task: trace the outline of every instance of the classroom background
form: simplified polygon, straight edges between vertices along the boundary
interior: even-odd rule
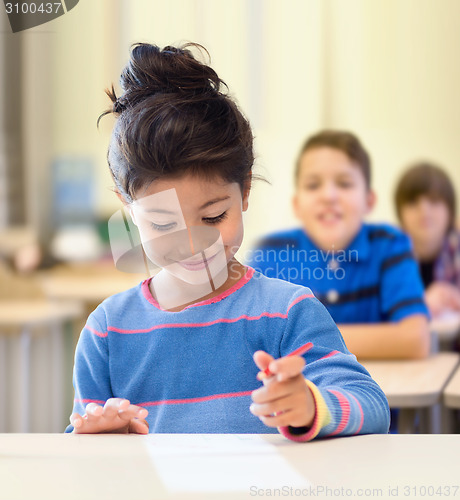
[[[190,41],[202,44],[209,51],[213,67],[226,82],[253,126],[257,158],[254,171],[271,182],[255,182],[245,220],[245,237],[240,256],[264,233],[297,225],[291,209],[294,161],[304,138],[323,128],[348,129],[359,136],[372,156],[373,186],[379,198],[369,220],[396,223],[392,192],[399,177],[407,165],[425,158],[445,168],[460,193],[460,150],[457,139],[460,128],[460,3],[456,0],[346,0],[169,0],[80,0],[75,8],[51,22],[23,32],[11,33],[6,14],[0,10],[0,260],[6,263],[0,282],[0,304],[6,310],[0,333],[0,431],[45,431],[63,429],[71,405],[71,375],[72,349],[85,315],[109,289],[115,292],[139,281],[137,275],[115,275],[108,242],[107,221],[120,209],[105,160],[113,119],[106,116],[96,128],[97,117],[111,104],[103,91],[113,83],[119,92],[117,77],[128,58],[131,43],[150,42],[162,46]],[[40,261],[41,271],[16,275],[9,267],[16,257],[21,262]],[[76,281],[70,282],[69,263],[80,268]],[[49,299],[66,299],[66,307],[49,307]],[[47,303],[35,310],[26,300]],[[44,254],[33,254],[36,242]],[[61,333],[72,329],[70,339]],[[17,299],[16,309],[7,301]]]

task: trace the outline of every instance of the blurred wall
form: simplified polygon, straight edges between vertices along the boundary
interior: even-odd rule
[[[213,66],[229,87],[253,125],[257,152],[256,171],[271,181],[271,185],[256,182],[246,218],[246,238],[243,250],[257,237],[266,232],[296,224],[291,211],[293,162],[303,138],[323,127],[350,129],[359,135],[371,153],[374,169],[374,184],[380,201],[370,219],[395,221],[391,193],[403,167],[414,160],[425,158],[438,162],[447,169],[460,193],[460,149],[457,138],[460,123],[460,2],[456,0],[346,0],[232,0],[170,0],[166,3],[147,0],[81,0],[76,8],[58,20],[17,36],[23,37],[24,69],[27,84],[24,89],[25,145],[28,173],[29,220],[46,227],[50,162],[57,156],[78,155],[90,157],[97,167],[98,200],[97,211],[107,217],[119,207],[113,194],[105,160],[112,119],[106,117],[97,131],[96,119],[109,103],[102,90],[113,82],[117,84],[119,73],[129,54],[129,45],[139,40],[163,45],[191,40],[202,44],[210,51]]]
[[[24,169],[21,124],[22,90],[21,83],[22,79],[20,62],[22,50],[20,38],[9,36],[2,36],[0,46],[0,229],[13,224],[24,224],[26,218],[25,209],[25,202],[22,187],[24,183]],[[0,34],[5,33],[10,28],[6,16],[0,16]]]
[[[395,220],[392,199],[395,183],[407,164],[423,158],[437,162],[450,173],[460,197],[460,146],[456,138],[460,125],[460,2],[453,0],[442,0],[435,2],[428,0],[346,1],[326,0],[328,35],[325,41],[325,54],[327,90],[325,125],[346,128],[356,131],[367,146],[373,159],[374,186],[379,198],[377,208],[370,218],[377,220]]]

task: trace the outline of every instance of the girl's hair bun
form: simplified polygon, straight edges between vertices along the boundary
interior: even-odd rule
[[[123,70],[120,80],[123,93],[118,99],[113,88],[107,92],[113,103],[112,109],[105,113],[114,113],[117,119],[113,128],[107,159],[117,189],[129,203],[142,193],[144,188],[156,179],[171,176],[176,177],[188,173],[208,178],[217,176],[225,181],[238,183],[243,193],[251,178],[251,171],[254,160],[252,132],[249,123],[236,104],[220,87],[226,86],[213,69],[193,56],[190,48],[197,49],[209,55],[204,47],[196,44],[189,44],[179,47],[168,46],[162,49],[155,45],[140,43],[132,46],[129,62]]]
[[[179,93],[182,100],[188,95],[195,99],[201,94],[221,94],[220,90],[225,84],[213,69],[195,58],[189,48],[195,48],[208,54],[205,48],[198,44],[189,43],[180,47],[167,46],[162,49],[155,45],[144,43],[137,43],[132,46],[130,59],[122,73],[119,81],[124,94],[117,98],[113,87],[106,92],[113,102],[112,112],[118,114],[122,112],[128,107],[132,107],[147,98],[159,94]]]

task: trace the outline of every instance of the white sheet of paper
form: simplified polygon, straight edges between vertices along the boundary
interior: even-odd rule
[[[264,488],[282,488],[286,486],[294,488],[307,488],[312,484],[301,475],[279,454],[276,446],[265,441],[262,436],[247,434],[227,434],[223,435],[211,434],[151,434],[146,441],[148,452],[159,476],[168,490],[172,492],[212,492],[249,491],[251,487]]]

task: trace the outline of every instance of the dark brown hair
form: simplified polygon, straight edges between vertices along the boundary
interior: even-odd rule
[[[371,181],[371,163],[370,156],[356,136],[350,132],[337,130],[323,130],[309,137],[302,146],[296,162],[295,171],[295,181],[297,184],[300,171],[300,164],[303,154],[307,151],[315,148],[324,147],[328,147],[340,150],[347,155],[349,159],[355,162],[363,175],[368,189],[370,189]]]
[[[122,72],[120,82],[123,93],[118,99],[113,88],[105,91],[113,103],[113,108],[100,116],[112,113],[118,118],[113,130],[107,156],[110,169],[117,189],[129,203],[135,198],[138,191],[160,177],[175,177],[190,173],[211,177],[219,177],[228,182],[237,182],[243,191],[250,181],[254,159],[253,148],[253,137],[249,123],[236,104],[223,90],[226,86],[211,67],[197,60],[189,49],[207,50],[196,44],[187,44],[181,47],[168,46],[162,49],[155,45],[139,43],[132,46],[130,60]]]
[[[395,191],[395,204],[398,217],[401,222],[401,211],[403,206],[414,202],[421,196],[426,196],[434,200],[440,200],[444,201],[448,208],[450,216],[449,230],[453,228],[455,224],[456,210],[456,199],[454,187],[449,177],[445,171],[437,165],[427,162],[418,162],[410,167],[403,175],[399,181]]]

